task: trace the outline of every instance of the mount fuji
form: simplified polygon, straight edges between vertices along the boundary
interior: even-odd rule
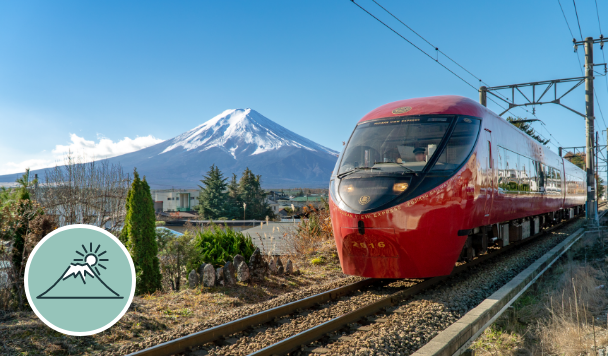
[[[212,164],[216,165],[228,179],[234,173],[239,177],[247,166],[254,174],[262,176],[262,188],[284,188],[295,187],[324,188],[328,186],[330,175],[336,162],[338,152],[318,144],[287,129],[265,117],[252,108],[227,110],[198,126],[176,137],[140,150],[107,159],[112,163],[120,163],[125,171],[129,172],[136,166],[140,175],[144,175],[153,189],[182,188],[196,188]],[[20,174],[0,176],[0,181],[14,181]],[[39,174],[44,170],[32,171]]]

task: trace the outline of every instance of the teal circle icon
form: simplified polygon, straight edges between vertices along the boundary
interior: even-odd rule
[[[112,234],[100,228],[89,225],[78,224],[65,226],[50,233],[41,240],[33,250],[26,264],[24,283],[27,299],[35,313],[46,325],[59,332],[74,336],[84,336],[96,334],[114,325],[127,311],[132,301],[135,291],[135,268],[129,253],[123,244]]]

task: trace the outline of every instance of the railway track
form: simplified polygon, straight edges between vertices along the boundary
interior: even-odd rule
[[[252,345],[256,350],[244,354],[257,355],[281,355],[304,349],[306,345],[321,339],[327,339],[327,335],[346,328],[355,323],[366,323],[368,318],[456,276],[460,275],[478,265],[512,250],[517,247],[535,240],[540,236],[545,235],[577,219],[577,217],[544,230],[530,238],[509,245],[486,254],[455,268],[451,275],[415,281],[394,281],[367,279],[277,307],[173,340],[130,354],[134,356],[160,356],[186,353],[194,355],[219,354],[231,354],[239,339],[252,334],[247,343],[250,350]],[[263,346],[268,340],[256,340],[255,335],[263,334],[265,328],[280,329],[282,325],[290,323],[297,325],[291,328],[291,335],[283,337],[267,346]],[[312,314],[322,314],[321,321],[309,327],[306,317]],[[216,348],[209,350],[196,350],[196,347],[214,342]],[[348,301],[354,306],[346,306],[346,313],[343,297],[353,294]],[[326,350],[319,348],[311,351],[321,353]],[[340,315],[331,316],[333,310],[337,310]],[[349,342],[349,337],[341,337],[341,341]],[[297,324],[306,325],[298,329]],[[242,355],[244,351],[234,352]],[[366,326],[358,328],[364,330]]]

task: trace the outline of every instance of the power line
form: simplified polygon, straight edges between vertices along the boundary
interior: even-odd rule
[[[469,74],[477,79],[482,83],[488,86],[488,84],[468,70],[461,65],[442,51],[437,47],[431,43],[421,35],[414,30],[387,9],[380,4],[376,0],[372,0],[373,2],[385,11],[402,24],[419,37],[431,46],[435,48],[435,50],[442,54],[447,58],[458,66]]]
[[[478,88],[477,88],[460,76],[435,59],[425,51],[420,48],[406,38],[394,29],[387,24],[382,21],[360,5],[353,0],[350,1],[353,3],[372,17],[389,29],[414,47],[434,61],[448,71],[478,92]]]
[[[599,15],[599,11],[598,7],[597,0],[595,0],[596,12],[597,17],[598,21],[599,28],[600,30],[600,34],[602,33],[601,26],[600,18]]]
[[[405,23],[395,15],[376,1],[377,0],[372,0],[375,4],[381,8],[424,41],[431,46],[437,51],[442,54],[447,58],[469,74],[487,86],[491,86],[485,82],[474,74],[465,68],[438,48],[425,38]],[[350,0],[373,17],[380,22],[397,34],[402,37],[399,33],[381,21],[375,16],[354,1],[354,0]],[[437,59],[432,58],[430,55],[414,45],[418,49],[435,61],[440,64]],[[493,99],[489,98],[488,99],[493,102],[504,110],[505,108]],[[497,95],[501,96],[508,101],[507,97],[501,93],[496,93]],[[529,114],[531,112],[526,109],[522,107],[518,107],[523,110]],[[410,41],[406,39],[409,43],[413,45]],[[456,75],[456,74],[450,70],[451,73]],[[466,82],[471,86],[471,83]],[[460,76],[459,78],[464,81]],[[444,68],[448,68],[444,66]],[[513,115],[517,116],[516,114]]]
[[[597,17],[598,21],[598,25],[600,32],[600,36],[602,36],[603,31],[602,31],[600,18],[599,15],[599,10],[597,2],[597,0],[595,0],[596,12]],[[604,121],[604,127],[607,128],[605,120],[602,112],[600,103],[596,96],[596,100],[598,103],[598,107],[600,111],[602,118],[603,123]],[[602,55],[604,63],[606,63],[605,55],[603,47],[603,43],[601,46]],[[604,78],[605,78],[606,86],[607,94],[608,92],[608,77],[607,79],[606,74],[605,72]],[[595,95],[595,90],[594,93]]]
[[[577,20],[580,36],[581,36],[581,40],[585,39],[583,37],[581,28],[578,14],[575,0],[573,0],[575,12]]]
[[[572,38],[576,38],[575,37],[572,32],[567,19],[560,0],[557,0],[563,15]]]

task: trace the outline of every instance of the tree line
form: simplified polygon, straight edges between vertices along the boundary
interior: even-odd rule
[[[232,177],[229,182],[217,166],[212,165],[207,173],[200,182],[203,184],[199,185],[200,191],[198,199],[199,203],[195,208],[202,218],[211,220],[216,219],[252,219],[263,220],[267,217],[273,219],[275,215],[266,200],[267,194],[261,187],[261,175],[256,175],[248,168],[245,169],[241,177],[237,182],[237,175],[232,173]]]

